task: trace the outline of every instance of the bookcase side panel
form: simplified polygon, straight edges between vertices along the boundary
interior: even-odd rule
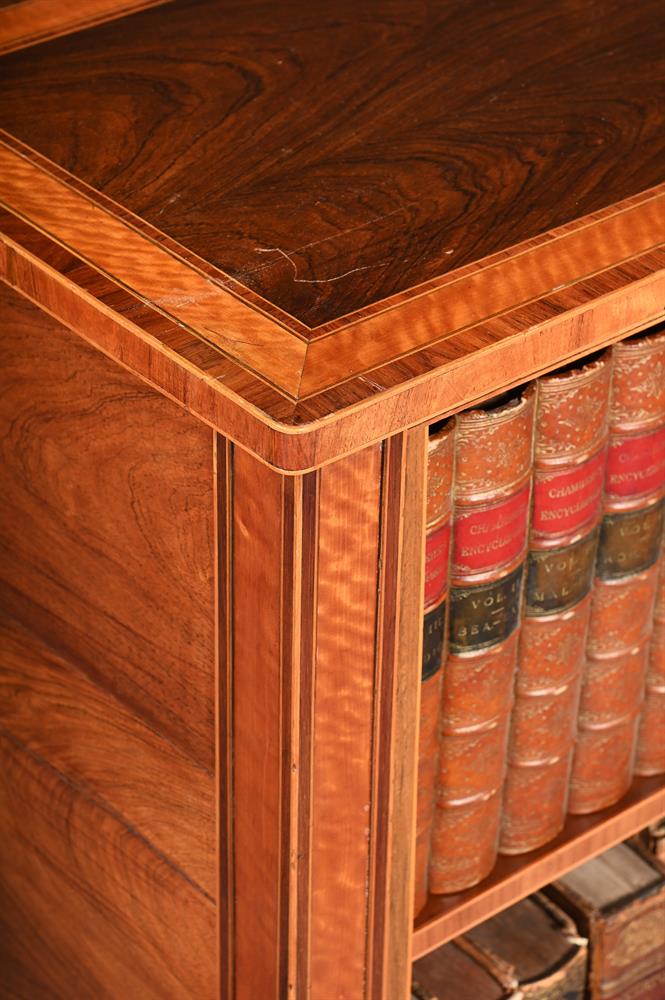
[[[0,285],[0,750],[0,994],[66,997],[82,992],[100,996],[215,997],[217,992],[214,725],[214,502],[212,433],[180,408],[145,385],[14,292]]]
[[[283,477],[221,438],[217,457],[220,492],[220,623],[227,623],[220,636],[220,759],[222,763],[221,886],[224,996],[238,1000],[257,996],[352,1000],[405,1000],[410,980],[409,947],[413,886],[412,863],[424,535],[425,432],[411,431],[301,477]]]

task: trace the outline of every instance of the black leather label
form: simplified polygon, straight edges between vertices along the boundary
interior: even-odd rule
[[[519,620],[522,575],[524,566],[520,565],[516,570],[492,583],[467,588],[453,587],[450,596],[451,605],[449,635],[451,652],[462,652],[495,645],[506,639],[517,627]]]
[[[617,579],[643,571],[653,565],[658,558],[663,528],[665,501],[661,500],[658,504],[642,510],[606,515],[602,522],[596,570],[597,575],[602,579]]]
[[[553,614],[574,606],[587,595],[591,587],[598,540],[599,531],[597,527],[582,539],[571,545],[556,549],[532,550],[528,556],[526,614],[531,616]]]
[[[424,617],[423,638],[422,681],[426,680],[433,675],[441,668],[443,652],[446,600],[426,612]]]

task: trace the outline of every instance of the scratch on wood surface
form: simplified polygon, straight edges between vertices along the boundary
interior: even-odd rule
[[[259,253],[278,253],[289,262],[293,269],[294,275],[293,279],[294,283],[300,283],[323,284],[335,282],[354,273],[378,267],[384,267],[388,265],[387,261],[374,264],[360,266],[352,268],[340,274],[328,278],[314,279],[304,279],[298,277],[297,264],[291,258],[287,252],[280,248],[276,247],[263,248],[257,247],[254,249]]]

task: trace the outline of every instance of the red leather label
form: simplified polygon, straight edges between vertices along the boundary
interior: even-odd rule
[[[490,507],[457,511],[454,527],[453,558],[455,573],[475,572],[502,566],[516,558],[525,546],[526,540],[529,487],[528,482],[514,495]]]
[[[605,487],[608,495],[618,497],[638,496],[656,491],[665,486],[665,426],[646,434],[620,437],[611,442],[608,455]]]
[[[425,606],[426,609],[444,595],[447,586],[448,574],[450,539],[450,522],[448,521],[427,535],[426,544]]]
[[[557,535],[574,531],[593,519],[600,511],[606,454],[605,449],[575,468],[552,472],[537,471],[534,487],[534,502],[532,522],[532,531],[539,535]]]

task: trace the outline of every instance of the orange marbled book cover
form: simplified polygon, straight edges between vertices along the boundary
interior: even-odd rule
[[[428,445],[426,530],[426,562],[423,631],[423,648],[419,740],[414,909],[417,914],[427,900],[428,870],[434,802],[435,777],[438,758],[438,728],[441,691],[442,664],[446,646],[446,601],[448,590],[454,448],[454,420],[435,426],[431,430]]]
[[[665,773],[665,539],[659,559],[659,576],[654,613],[652,633],[650,643],[644,701],[639,726],[635,773],[644,776]]]
[[[627,339],[612,348],[613,366],[610,406],[610,435],[604,487],[603,513],[592,595],[591,613],[569,798],[569,812],[580,814],[596,811],[617,802],[629,788],[634,774],[637,732],[644,692],[662,536],[665,486],[665,332],[661,329]]]
[[[430,892],[437,893],[457,892],[479,882],[493,867],[497,852],[502,789],[505,775],[506,751],[521,610],[532,475],[535,384],[524,391],[457,416],[448,652],[444,665],[440,725],[440,746],[430,864]]]
[[[501,853],[517,854],[532,850],[552,839],[561,829],[565,819],[590,607],[590,594],[602,507],[602,487],[605,473],[611,361],[609,352],[538,379],[537,392],[533,497],[527,570],[526,599],[519,647],[514,706],[512,714],[500,842]]]

